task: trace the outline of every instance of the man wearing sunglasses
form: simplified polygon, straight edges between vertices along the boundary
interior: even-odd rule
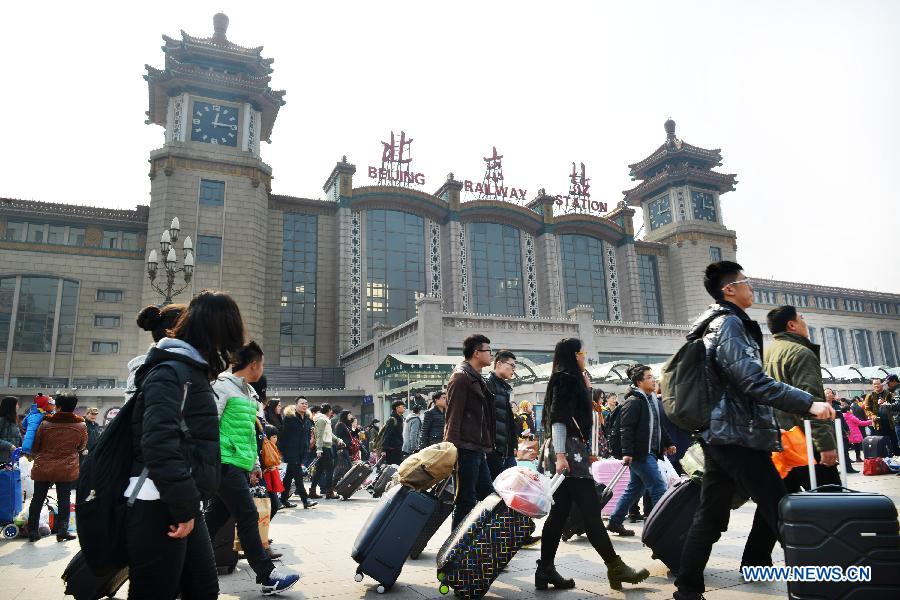
[[[710,416],[710,426],[699,434],[704,443],[705,461],[700,502],[684,543],[674,600],[696,600],[701,598],[705,588],[703,573],[713,545],[727,528],[731,500],[737,486],[751,495],[757,504],[754,521],[778,539],[778,504],[787,491],[771,459],[771,451],[780,450],[780,430],[772,409],[823,419],[833,419],[836,413],[828,402],[815,401],[812,394],[773,379],[765,372],[762,362],[763,341],[761,327],[744,312],[753,304],[753,288],[739,264],[729,261],[719,261],[705,268],[704,286],[715,301],[693,326],[688,339],[702,338],[706,349],[705,373],[710,396],[714,402]],[[762,544],[764,535],[757,535],[755,540],[747,539],[742,564],[760,564],[771,560]]]
[[[481,374],[482,370],[493,362],[489,338],[480,334],[472,334],[463,341],[464,360],[452,373],[447,386],[447,404],[444,440],[454,444],[458,451],[458,471],[457,492],[452,521],[454,528],[462,521],[476,504],[493,492],[492,480],[488,466],[486,454],[493,451],[496,424],[494,416],[494,397]]]
[[[494,357],[494,370],[488,377],[486,382],[489,390],[494,394],[494,403],[495,431],[493,451],[487,454],[488,466],[492,479],[496,479],[497,475],[505,469],[516,465],[517,436],[515,432],[515,419],[510,402],[512,387],[508,382],[515,376],[516,358],[514,354],[507,350],[500,350]]]

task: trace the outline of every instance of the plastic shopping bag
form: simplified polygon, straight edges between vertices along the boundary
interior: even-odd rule
[[[495,492],[504,500],[508,507],[532,518],[542,518],[548,514],[552,503],[552,492],[549,478],[525,467],[513,467],[502,471],[494,481]]]
[[[666,483],[667,487],[671,487],[680,480],[680,477],[667,457],[664,456],[663,459],[658,459],[658,466],[663,479]]]
[[[806,446],[806,439],[803,431],[798,425],[781,433],[782,452],[772,452],[772,460],[781,478],[785,478],[793,467],[808,466],[808,460]]]

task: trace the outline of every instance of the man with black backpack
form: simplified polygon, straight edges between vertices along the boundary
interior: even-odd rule
[[[750,493],[757,505],[757,518],[778,537],[778,503],[787,491],[771,460],[771,452],[780,450],[780,431],[773,413],[773,407],[783,411],[823,419],[834,419],[834,410],[828,403],[817,401],[807,392],[777,381],[766,374],[762,364],[762,333],[759,325],[744,312],[753,304],[753,289],[740,264],[720,260],[705,269],[704,286],[715,301],[693,326],[686,347],[694,340],[701,340],[706,353],[703,365],[692,365],[702,373],[701,385],[688,389],[673,382],[690,380],[680,371],[677,360],[682,350],[664,367],[664,405],[668,415],[676,425],[685,426],[685,412],[678,409],[687,403],[695,407],[692,422],[704,424],[697,428],[705,449],[705,462],[700,502],[684,544],[674,596],[675,600],[700,599],[705,589],[703,573],[713,545],[727,528],[732,498],[737,484]],[[746,548],[745,561],[753,554],[753,548]]]

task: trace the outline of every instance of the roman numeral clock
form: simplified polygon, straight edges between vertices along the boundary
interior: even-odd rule
[[[240,120],[240,108],[233,106],[218,104],[194,99],[192,103],[191,124],[191,141],[236,147],[237,145]]]

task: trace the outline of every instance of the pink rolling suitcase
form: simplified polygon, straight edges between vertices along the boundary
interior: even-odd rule
[[[622,465],[622,461],[618,459],[609,458],[611,459],[600,459],[591,465],[591,472],[594,479],[597,483],[602,483],[608,485]],[[619,478],[612,487],[613,494],[611,499],[606,503],[601,512],[604,515],[611,515],[624,492],[627,487],[630,480],[630,469],[626,469],[625,474]]]

